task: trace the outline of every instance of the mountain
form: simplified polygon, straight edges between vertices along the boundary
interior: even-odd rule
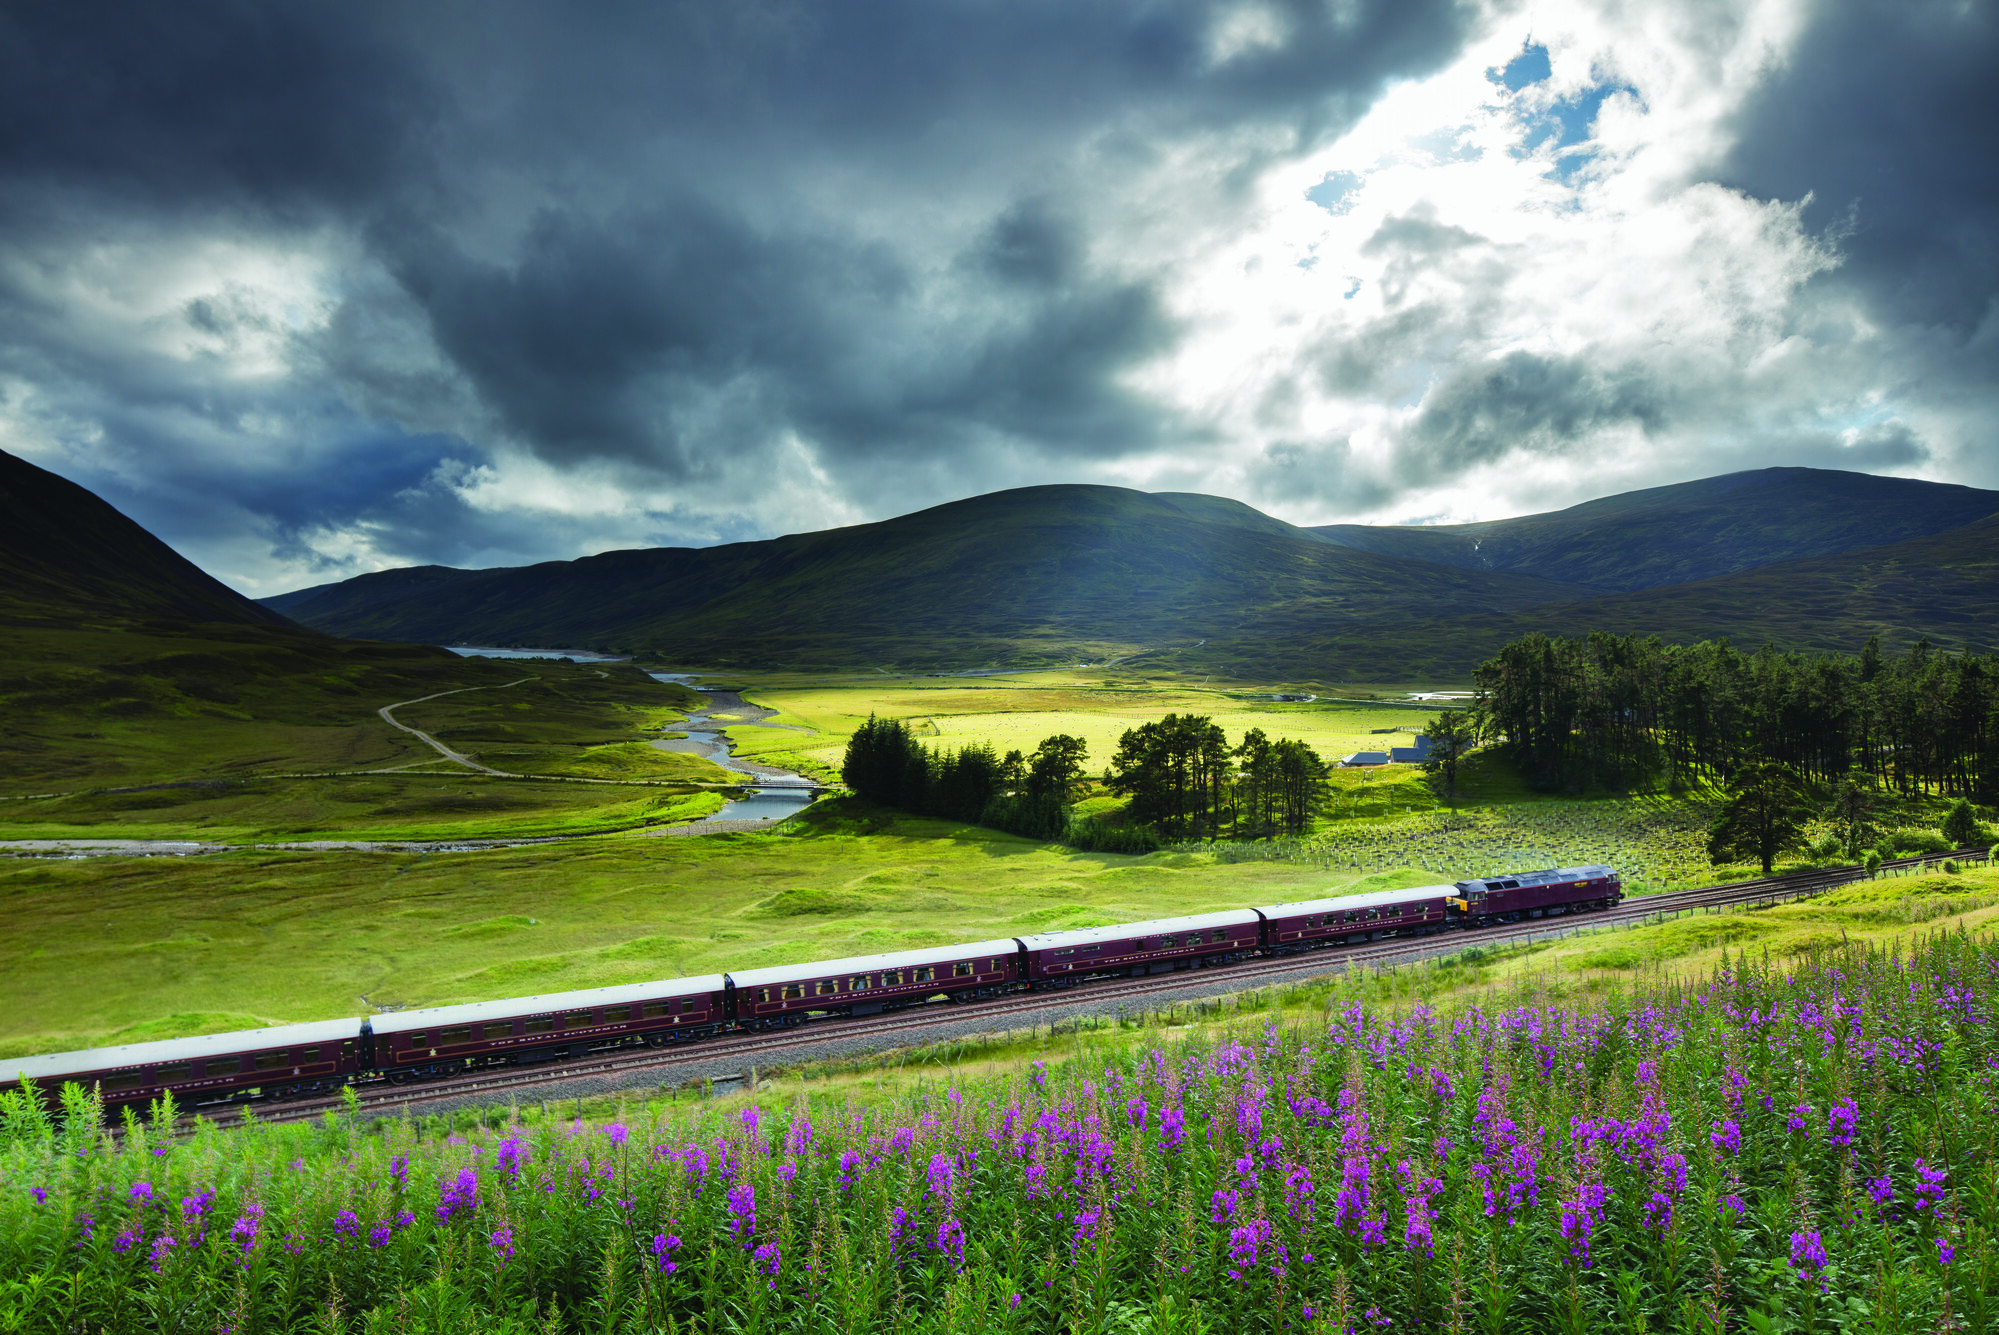
[[[1477,569],[1520,573],[1607,590],[1628,591],[1689,583],[1799,558],[1826,556],[1947,532],[1999,511],[1999,492],[1953,485],[1810,468],[1769,468],[1621,494],[1555,512],[1472,524],[1416,527],[1328,525],[1309,530],[1324,539],[1356,549]]]
[[[294,625],[287,617],[229,589],[87,489],[0,450],[0,616],[32,618],[103,615],[285,627]]]
[[[1479,571],[1340,547],[1232,501],[1095,486],[1042,486],[988,494],[873,524],[716,547],[617,551],[567,562],[472,572],[433,567],[373,574],[271,600],[296,619],[330,633],[448,643],[557,644],[649,651],[687,662],[963,664],[1001,656],[1010,662],[1053,661],[1241,633],[1278,643],[1298,628],[1372,619],[1418,604],[1438,615],[1462,616],[1575,599],[1591,590],[1508,572]]]

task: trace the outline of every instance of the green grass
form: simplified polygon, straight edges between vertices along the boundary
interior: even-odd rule
[[[321,835],[357,838],[447,838],[584,832],[690,818],[720,805],[700,787],[734,784],[739,778],[702,757],[659,751],[647,742],[704,700],[686,688],[658,683],[630,665],[511,664],[465,659],[426,647],[355,643],[259,627],[144,627],[0,624],[0,838],[193,838],[225,841],[298,839]],[[458,692],[399,710],[396,717],[501,770],[544,777],[512,783],[469,772],[378,717],[380,707],[441,692]],[[551,782],[563,778],[611,779],[612,783]]]
[[[361,1014],[371,1004],[430,1005],[673,976],[1275,901],[1335,889],[1355,879],[1275,864],[1230,866],[1202,854],[1084,855],[977,828],[898,818],[842,800],[825,804],[791,833],[668,839],[631,835],[540,847],[458,854],[244,853],[177,859],[0,862],[0,1051],[12,1054],[99,1044],[148,1023],[186,1032]]]

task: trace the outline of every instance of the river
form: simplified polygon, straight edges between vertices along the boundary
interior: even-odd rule
[[[736,758],[725,727],[764,726],[760,721],[776,712],[746,703],[736,691],[703,690],[709,697],[708,706],[689,715],[685,723],[672,725],[672,730],[687,732],[686,739],[661,739],[651,745],[663,750],[700,755],[729,770],[746,776],[756,782],[751,796],[726,802],[721,810],[703,820],[781,820],[795,814],[812,801],[816,782],[793,772]],[[692,678],[687,674],[650,673],[656,680],[692,687]],[[711,716],[719,713],[731,716],[728,722],[715,722]]]

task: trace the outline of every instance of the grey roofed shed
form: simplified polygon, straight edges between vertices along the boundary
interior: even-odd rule
[[[1377,751],[1361,751],[1347,755],[1340,760],[1339,764],[1344,767],[1371,765],[1384,765],[1391,762],[1388,753]]]

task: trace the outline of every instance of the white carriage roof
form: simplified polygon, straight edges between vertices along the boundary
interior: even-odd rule
[[[452,1005],[389,1013],[370,1017],[371,1028],[378,1036],[457,1023],[474,1023],[567,1010],[721,991],[724,982],[720,974],[481,1002]]]
[[[1444,897],[1456,893],[1455,885],[1442,884],[1302,901],[1290,902],[1261,906],[1260,911],[1268,917],[1286,917],[1323,912],[1348,911],[1424,899]]]
[[[357,1018],[300,1023],[190,1037],[0,1060],[0,1080],[10,1084],[24,1077],[40,1079],[259,1051],[308,1043],[355,1039],[361,1023]]]
[[[1577,867],[1550,869],[1529,872],[1500,874],[1470,879],[1458,884],[1467,887],[1489,888],[1494,882],[1513,881],[1522,886],[1545,885],[1615,875],[1614,869],[1605,864],[1591,864]]]
[[[818,961],[729,972],[728,977],[737,988],[759,987],[844,974],[859,974],[878,970],[942,963],[987,956],[1015,954],[1016,944],[1011,938],[824,961]]]
[[[1204,914],[1038,934],[1019,938],[1022,945],[1031,950],[1110,940],[1125,940],[1141,936],[1219,926],[1253,925],[1260,921],[1254,910],[1242,909]]]

